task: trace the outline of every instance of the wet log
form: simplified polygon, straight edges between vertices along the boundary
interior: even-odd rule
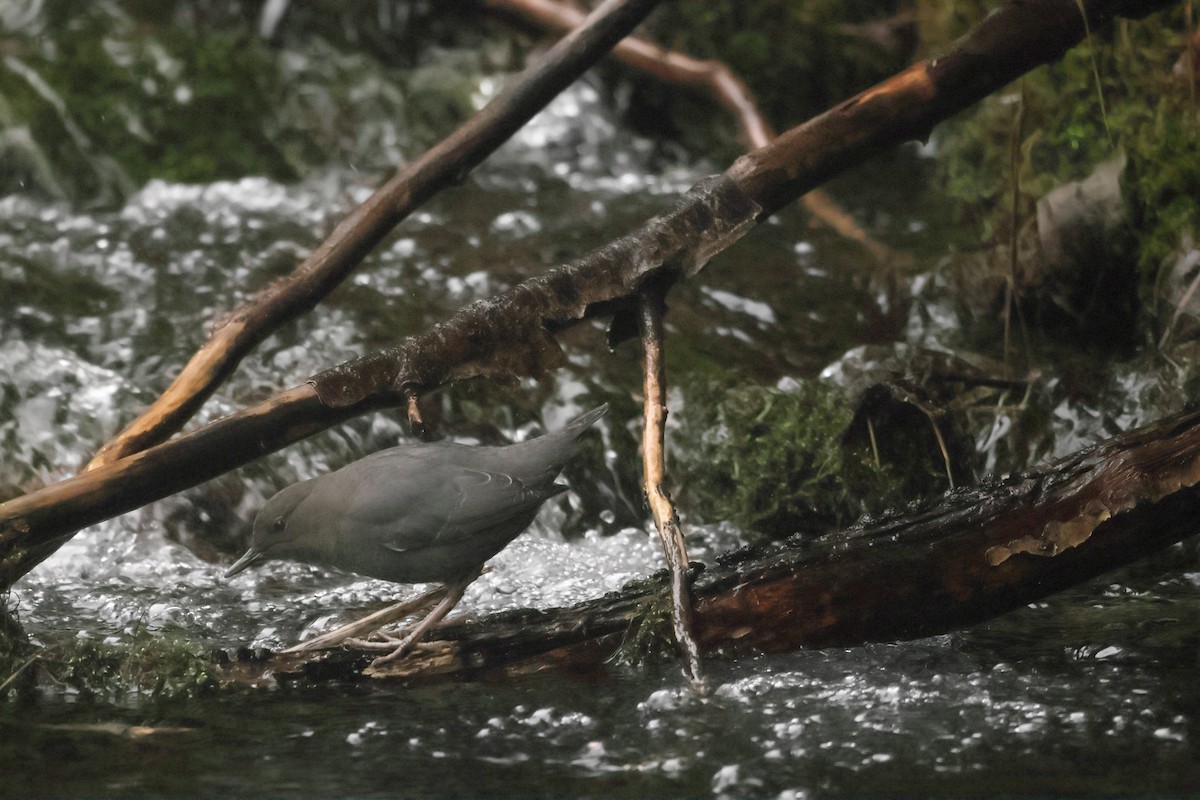
[[[707,655],[732,655],[916,638],[959,629],[1017,608],[1200,532],[1200,411],[1190,411],[1037,468],[956,491],[890,517],[815,538],[794,537],[786,542],[732,552],[696,577],[694,626],[701,648]],[[570,608],[504,612],[477,620],[447,623],[430,633],[425,649],[385,668],[363,673],[375,678],[414,681],[486,678],[548,669],[599,670],[623,645],[648,638],[669,641],[670,582],[665,572],[614,593]],[[240,660],[225,666],[225,679],[237,683],[357,676],[371,657],[351,650]]]

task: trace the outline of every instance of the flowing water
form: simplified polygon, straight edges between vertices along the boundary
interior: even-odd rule
[[[1125,570],[975,628],[926,640],[710,662],[710,696],[693,696],[674,665],[613,666],[584,680],[542,675],[496,683],[415,687],[356,684],[174,692],[83,687],[49,665],[33,690],[0,704],[0,795],[102,795],[700,796],[1182,794],[1200,791],[1199,568],[1186,543]],[[257,177],[200,184],[150,181],[113,209],[95,210],[18,191],[0,200],[0,486],[33,488],[66,477],[170,380],[216,318],[291,268],[375,181],[354,169],[328,169],[288,184]],[[656,212],[719,165],[626,132],[603,93],[586,80],[571,89],[461,185],[412,216],[327,303],[266,341],[208,404],[197,422],[217,418],[328,367],[420,330],[456,308],[599,244]],[[7,602],[33,642],[54,650],[70,643],[129,648],[148,639],[171,639],[196,652],[282,647],[396,595],[391,585],[279,562],[224,581],[222,571],[245,541],[253,514],[274,490],[408,437],[399,414],[384,412],[320,435],[227,476],[83,532],[16,585]],[[934,259],[885,291],[863,253],[792,210],[779,215],[672,294],[669,352],[682,373],[734,369],[744,380],[774,384],[839,374],[871,345],[887,349],[954,346],[970,337],[999,337],[998,320],[962,320],[941,290]],[[603,328],[590,324],[565,336],[568,364],[551,382],[455,387],[432,400],[431,409],[462,442],[528,436],[606,398],[615,404],[601,431],[604,451],[567,477],[573,489],[505,552],[466,596],[466,611],[558,606],[602,594],[661,566],[637,501],[634,400],[640,384],[634,347],[606,352]],[[1014,441],[1000,414],[977,434],[992,467],[1009,468],[1066,452],[1174,409],[1184,393],[1170,371],[1108,354],[1062,353],[1044,342],[1043,378],[1031,403],[1045,409],[1042,432]],[[839,197],[887,243],[908,249],[937,227],[927,208],[895,202],[929,166],[917,151],[903,151],[864,179],[841,182]],[[692,519],[686,527],[696,557],[705,559],[747,540],[733,524]],[[477,87],[481,99],[495,88],[489,77]]]

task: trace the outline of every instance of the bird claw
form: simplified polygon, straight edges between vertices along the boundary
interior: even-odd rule
[[[403,642],[390,653],[379,657],[373,660],[370,665],[370,669],[378,669],[385,665],[398,660],[409,653],[415,646],[417,642],[410,642],[407,640]]]
[[[394,642],[389,642],[372,639],[348,638],[342,643],[347,646],[366,651],[382,651],[395,649],[396,645]]]
[[[387,649],[395,645],[393,651],[376,659],[370,664],[370,669],[377,669],[401,658],[415,648],[428,630],[442,620],[454,607],[462,597],[466,588],[478,575],[479,571],[473,571],[467,577],[448,585],[446,594],[438,605],[423,619],[415,625],[396,633],[377,632],[385,641],[368,640],[364,642],[370,650]],[[394,645],[398,639],[400,644]]]

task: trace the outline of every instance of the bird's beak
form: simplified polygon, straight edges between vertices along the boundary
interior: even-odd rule
[[[252,547],[236,561],[225,573],[225,577],[229,578],[241,572],[247,568],[253,566],[266,560],[265,554],[257,550]]]

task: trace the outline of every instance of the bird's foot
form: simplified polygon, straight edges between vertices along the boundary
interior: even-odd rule
[[[372,668],[398,660],[409,653],[416,651],[436,650],[433,644],[420,641],[426,630],[416,630],[417,626],[409,626],[396,631],[376,631],[368,638],[354,638],[344,640],[345,645],[369,652],[385,652],[389,654],[374,660],[371,665]]]
[[[407,626],[395,631],[389,631],[379,630],[371,632],[368,637],[358,638],[348,638],[342,643],[348,646],[363,650],[376,652],[393,650],[412,634],[413,626]]]
[[[372,669],[377,669],[384,665],[391,663],[400,659],[415,649],[419,644],[419,638],[423,633],[423,631],[414,631],[411,635],[402,640],[389,654],[381,656],[373,660],[369,667]]]
[[[369,669],[377,669],[401,658],[413,650],[428,630],[442,620],[453,608],[461,598],[466,588],[478,575],[477,571],[471,573],[468,577],[448,585],[446,594],[438,605],[423,619],[415,625],[396,633],[377,632],[376,635],[382,637],[384,641],[375,641],[373,638],[360,643],[370,650],[385,650],[394,647],[389,654],[379,657],[372,662]]]

